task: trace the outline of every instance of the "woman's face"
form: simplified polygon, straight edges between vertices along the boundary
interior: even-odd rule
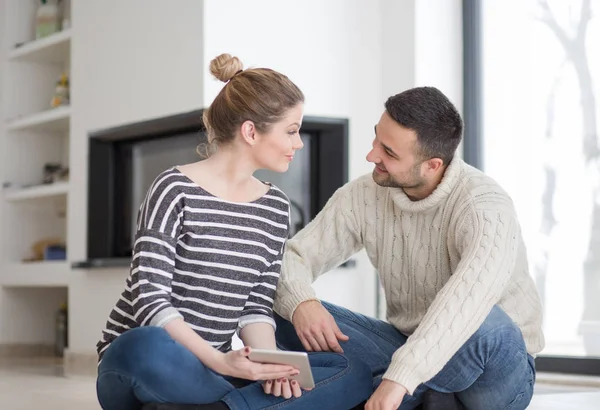
[[[269,131],[263,134],[257,132],[257,143],[253,146],[254,159],[259,169],[266,169],[277,172],[283,172],[287,171],[290,163],[293,160],[295,152],[303,147],[299,132],[302,123],[303,115],[303,104],[301,103],[290,109],[286,112],[281,120],[271,125]]]

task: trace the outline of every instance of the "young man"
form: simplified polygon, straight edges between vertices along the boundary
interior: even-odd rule
[[[534,355],[544,347],[541,304],[528,268],[526,252],[515,210],[508,194],[492,179],[454,155],[462,136],[462,120],[455,107],[438,89],[421,86],[388,98],[383,114],[375,128],[375,139],[366,159],[376,165],[373,172],[347,184],[336,192],[318,216],[287,244],[275,305],[279,315],[277,337],[280,347],[291,350],[336,351],[367,362],[371,367],[374,379],[374,393],[364,407],[369,410],[413,409],[431,392],[453,393],[458,403],[468,409],[525,409],[531,399],[535,377]],[[318,300],[310,284],[320,275],[335,267],[363,248],[378,272],[386,294],[388,324]]]

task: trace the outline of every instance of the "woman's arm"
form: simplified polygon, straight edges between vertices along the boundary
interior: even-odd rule
[[[256,349],[261,349],[276,350],[275,332],[271,324],[262,322],[263,323],[254,323],[246,325],[239,333],[240,338],[243,342],[245,346],[249,346]]]
[[[178,318],[171,321],[164,326],[164,328],[174,340],[178,342],[189,350],[205,365],[220,374],[224,374],[223,364],[224,358],[224,354],[211,346],[207,342],[185,323],[183,319]]]
[[[181,319],[173,319],[164,327],[171,337],[192,352],[203,364],[219,374],[228,376],[232,376],[249,380],[273,380],[288,377],[297,372],[292,366],[285,365],[263,364],[253,362],[248,359],[251,349],[247,347],[236,351],[231,351],[227,353],[223,353],[213,348],[203,339],[197,334]]]

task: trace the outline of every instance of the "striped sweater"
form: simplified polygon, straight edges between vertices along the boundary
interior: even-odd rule
[[[288,236],[290,212],[289,201],[286,195],[274,185],[263,197],[248,203],[231,202],[215,197],[193,182],[176,168],[170,168],[157,177],[149,189],[139,211],[130,272],[124,289],[109,316],[97,347],[100,361],[112,341],[129,329],[142,326],[164,326],[173,319],[182,318],[192,329],[212,346],[222,351],[230,350],[232,337],[236,331],[251,323],[266,322],[275,327],[272,312],[273,301],[281,266],[283,247]]]

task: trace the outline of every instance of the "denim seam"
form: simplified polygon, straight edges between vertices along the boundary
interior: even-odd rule
[[[496,331],[500,329],[512,329],[515,327],[520,330],[520,329],[516,323],[512,322],[511,324],[503,324],[499,326],[493,327],[479,337],[482,338],[489,335],[491,333]],[[521,337],[523,337],[522,334]]]
[[[512,327],[511,325],[500,325],[502,326],[495,327],[491,329],[479,336],[479,339],[486,337],[499,329],[509,328],[513,328]],[[463,343],[455,353],[455,354],[467,343],[470,338],[468,340]],[[527,348],[525,345],[525,356],[526,358],[528,354],[527,350]],[[453,355],[450,360],[455,356]],[[517,346],[515,347],[519,347],[521,346]]]
[[[435,378],[441,371],[440,371],[430,379],[422,384],[430,388],[432,388],[431,386],[435,384],[439,386],[439,384],[437,383],[431,383]],[[459,373],[457,373],[452,379],[445,383],[444,382],[444,386],[450,385],[454,383],[454,381],[463,376]],[[492,332],[492,329],[488,332],[484,333],[481,337],[482,338],[486,336]],[[516,348],[521,347],[516,345],[512,340],[508,343],[514,344]],[[528,360],[528,354],[526,351],[525,354],[524,358]],[[477,380],[475,380],[471,385],[467,387],[467,389],[471,387],[473,384],[477,382]],[[446,363],[449,363],[454,358],[454,354],[451,359]],[[503,369],[508,366],[508,365],[504,367],[503,368]],[[529,367],[529,362],[528,365]],[[485,366],[484,369],[485,371]]]
[[[135,380],[134,379],[131,375],[114,370],[107,370],[102,372],[98,374],[98,379],[102,376],[106,374],[113,374],[117,375],[121,377],[126,377],[131,380]],[[138,386],[143,389],[147,394],[148,392],[148,396],[152,396],[158,400],[156,401],[162,402],[166,402],[166,400],[159,396],[153,393],[150,393],[150,390],[146,388],[143,384],[139,383],[138,382]],[[134,394],[138,400],[137,395]]]
[[[384,334],[380,332],[375,328],[368,327],[353,318],[352,317],[338,311],[337,310],[336,315],[342,319],[345,319],[353,323],[362,328],[375,334],[382,339],[392,345],[396,349],[398,349],[397,345],[398,345],[397,341],[392,340]],[[389,366],[391,361],[391,356],[389,360],[385,360],[378,363],[377,364],[378,367],[382,367],[383,369],[381,373],[377,373],[378,376],[385,374]],[[390,326],[394,326],[390,324]]]
[[[445,388],[445,386],[453,384],[456,380],[464,376],[459,373],[457,373],[452,379],[444,384],[444,386],[440,386]],[[423,383],[421,383],[430,388],[434,388],[430,386],[434,385],[438,386],[440,385],[437,383],[431,383],[435,378],[441,371],[434,376],[429,380]],[[477,378],[471,385],[467,387],[467,389],[477,382]],[[452,359],[452,358],[448,362],[449,364]],[[526,353],[525,358],[527,358],[527,354]],[[507,367],[508,365],[503,368],[503,369]],[[485,372],[485,368],[484,366],[484,370]]]
[[[319,387],[330,383],[342,377],[352,369],[352,363],[345,356],[341,355],[344,358],[347,364],[344,369],[340,372],[334,375],[333,376],[315,384],[315,387],[309,391],[303,391],[301,397],[308,395]],[[271,410],[278,409],[294,401],[299,398],[293,397],[285,401],[269,407],[266,407],[262,410]]]
[[[229,398],[229,393],[222,398],[220,400],[224,402],[229,408],[231,410],[243,410],[239,408],[234,401]],[[249,410],[250,409],[252,408],[250,404],[249,404],[244,396],[244,395],[239,392],[239,389],[235,389],[236,395],[240,397],[243,400]]]
[[[520,402],[527,394],[531,393],[530,396],[530,401],[533,394],[532,392],[534,387],[534,383],[533,379],[527,382],[527,389],[518,393],[515,397],[503,410],[508,410],[513,409],[515,405],[520,404]]]
[[[377,329],[368,327],[361,323],[357,321],[353,318],[345,314],[338,311],[335,314],[345,319],[350,321],[359,326],[371,332],[376,334],[381,338],[385,340],[389,343],[393,345],[397,345],[397,342],[389,339],[385,334],[380,333]],[[393,327],[394,326],[390,324],[390,326],[392,326]]]
[[[479,339],[481,339],[498,330],[498,329],[511,328],[515,327],[520,330],[514,321],[511,320],[512,324],[503,324],[499,326],[490,328],[490,329],[481,335],[480,334]],[[476,334],[479,329],[479,328],[475,330],[475,331],[463,344],[457,348],[454,354],[456,354],[470,339],[472,337]],[[433,345],[429,350],[425,352],[425,356],[427,356],[433,348]],[[523,337],[522,335],[521,333],[521,337]],[[453,354],[451,358],[454,356]],[[527,346],[526,349],[524,350],[527,350]]]

